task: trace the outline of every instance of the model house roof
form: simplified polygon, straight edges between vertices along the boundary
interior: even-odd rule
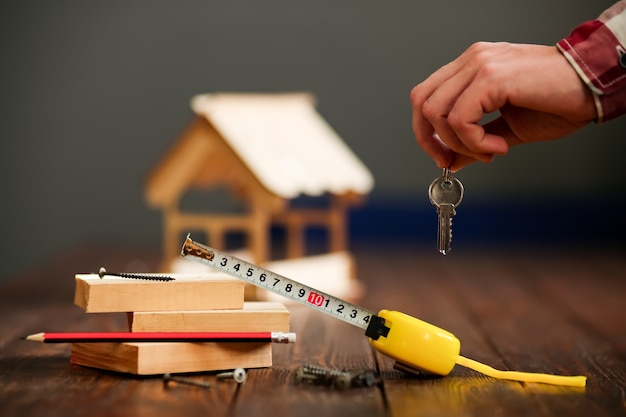
[[[301,93],[267,94],[219,93],[194,96],[191,102],[192,109],[198,115],[207,119],[214,128],[265,188],[282,198],[293,198],[301,194],[315,196],[325,193],[342,194],[347,193],[368,194],[373,186],[373,178],[370,172],[315,109],[315,100],[311,94]]]

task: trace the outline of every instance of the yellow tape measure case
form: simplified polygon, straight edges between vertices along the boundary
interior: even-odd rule
[[[460,352],[460,341],[452,333],[411,316],[397,311],[381,310],[378,315],[371,319],[366,334],[370,339],[370,343],[380,352],[411,368],[437,375],[447,375],[453,369]]]

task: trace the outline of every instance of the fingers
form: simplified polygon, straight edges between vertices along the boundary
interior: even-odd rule
[[[435,132],[433,127],[428,122],[424,122],[420,111],[413,111],[413,117],[412,121],[413,125],[413,129],[417,142],[420,146],[435,162],[439,168],[445,168],[450,166],[452,162],[453,153]]]
[[[454,173],[458,171],[462,168],[473,163],[477,162],[477,160],[471,157],[465,155],[459,154],[454,154],[452,161],[449,167],[450,171]],[[490,162],[490,160],[486,161],[481,162]]]
[[[454,152],[450,148],[441,138],[436,132],[435,128],[429,119],[425,117],[423,109],[426,102],[441,84],[453,77],[464,65],[467,59],[468,51],[466,52],[453,61],[439,69],[424,81],[413,88],[410,95],[410,99],[413,109],[412,125],[417,142],[436,163],[441,168],[448,167],[451,165]],[[446,137],[450,136],[446,133]]]
[[[463,155],[486,162],[491,160],[493,153],[501,152],[501,146],[491,146],[491,143],[484,142],[484,132],[478,123],[482,117],[483,113],[479,96],[475,93],[467,94],[476,82],[475,70],[471,67],[465,66],[434,90],[422,106],[422,115],[428,121],[443,143],[454,153]]]
[[[506,141],[500,136],[487,132],[480,124],[483,115],[497,109],[506,104],[506,96],[493,91],[490,75],[495,72],[484,71],[483,63],[505,47],[501,44],[492,44],[478,43],[469,48],[464,54],[432,75],[425,81],[414,88],[411,93],[411,100],[413,108],[413,127],[417,142],[435,161],[439,167],[453,166],[460,167],[477,160],[487,162],[493,159],[494,154],[505,154],[508,149]]]
[[[478,160],[490,160],[494,155],[503,155],[507,153],[509,147],[505,138],[493,132],[488,132],[481,123],[485,115],[498,110],[506,105],[508,96],[497,76],[483,74],[486,70],[481,68],[476,74],[470,83],[462,90],[458,89],[449,92],[442,90],[442,94],[448,93],[448,99],[452,101],[447,119],[440,122],[456,136],[450,139],[450,143],[458,142],[457,146],[452,148],[455,152],[474,157]],[[501,72],[498,68],[489,70],[497,74]]]
[[[413,107],[412,118],[412,127],[418,144],[435,162],[439,168],[445,168],[450,166],[452,161],[453,153],[448,146],[444,143],[436,132],[434,127],[428,119],[424,116],[423,109],[424,104],[428,98],[432,93],[428,80],[423,83],[413,88],[410,95],[410,99]]]
[[[485,135],[501,138],[505,141],[508,147],[521,143],[521,141],[512,130],[504,118],[501,116],[487,123],[484,125]],[[456,172],[462,168],[472,163],[477,162],[477,159],[461,154],[455,154],[452,161],[450,168],[452,172]],[[491,157],[485,160],[480,160],[483,162],[491,162],[495,156],[492,153]]]

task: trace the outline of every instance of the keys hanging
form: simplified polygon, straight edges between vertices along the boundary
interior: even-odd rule
[[[438,222],[438,228],[437,247],[439,252],[445,255],[451,250],[452,230],[452,219],[456,214],[455,208],[461,203],[463,198],[464,188],[461,182],[451,174],[449,168],[444,168],[442,176],[434,180],[429,187],[429,201],[437,208]]]

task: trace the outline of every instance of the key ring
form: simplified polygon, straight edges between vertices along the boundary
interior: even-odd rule
[[[443,169],[443,179],[445,182],[449,182],[450,180],[450,168],[448,167],[444,168]]]

